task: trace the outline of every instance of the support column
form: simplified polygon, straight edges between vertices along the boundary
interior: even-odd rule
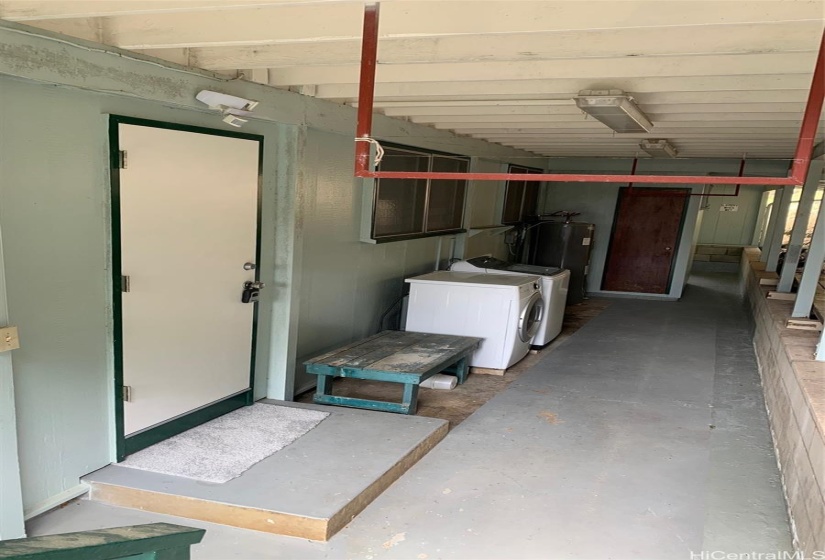
[[[811,311],[817,286],[825,256],[825,204],[821,204],[818,214],[806,262],[798,290],[792,315],[793,318],[809,318]]]
[[[801,195],[785,259],[777,289],[778,292],[790,292],[798,264],[811,211],[825,164],[822,160],[811,161]]]
[[[778,209],[782,193],[782,189],[773,189],[774,195],[764,237],[762,240],[760,260],[762,262],[767,262],[769,245],[773,236],[775,226],[777,222]]]
[[[818,361],[825,361],[825,330],[823,330],[823,334],[821,335],[820,340],[817,346],[816,350],[815,359]]]
[[[0,352],[0,540],[4,540],[25,537],[24,516],[21,489],[13,382],[12,359],[10,352]],[[6,326],[8,322],[8,312],[6,296],[5,271],[3,261],[2,238],[0,234],[0,326]]]
[[[771,239],[769,239],[766,247],[767,251],[766,267],[765,270],[769,272],[776,271],[783,238],[785,226],[793,194],[793,186],[786,186],[781,189],[781,197],[778,202],[774,201],[774,207],[776,210],[776,218]]]

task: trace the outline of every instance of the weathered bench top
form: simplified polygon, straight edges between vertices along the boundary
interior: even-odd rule
[[[416,374],[425,374],[457,355],[475,348],[482,339],[474,337],[421,333],[404,331],[383,331],[373,336],[334,350],[305,362],[308,371],[312,371],[314,366],[367,370]]]

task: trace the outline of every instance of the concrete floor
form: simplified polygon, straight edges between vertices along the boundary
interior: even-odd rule
[[[441,443],[328,543],[318,543],[189,521],[79,501],[30,522],[30,534],[36,535],[164,520],[208,528],[205,542],[194,550],[194,559],[314,558],[413,559],[576,558],[690,558],[690,551],[773,552],[790,549],[790,534],[744,309],[735,295],[735,275],[709,274],[693,278],[682,302],[618,300],[458,426]]]

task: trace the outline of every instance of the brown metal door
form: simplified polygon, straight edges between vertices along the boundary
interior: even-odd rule
[[[626,187],[620,189],[618,204],[602,287],[606,291],[615,291],[663,294],[668,293],[673,261],[680,235],[689,189],[668,189],[636,188],[630,189]]]

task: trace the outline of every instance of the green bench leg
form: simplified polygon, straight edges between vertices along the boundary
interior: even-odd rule
[[[466,380],[469,373],[468,358],[464,357],[457,362],[443,371],[447,373],[456,375],[459,384],[463,384]]]
[[[321,396],[327,396],[332,394],[332,388],[333,376],[323,375],[317,375],[317,380],[316,395]]]
[[[406,414],[414,415],[416,413],[418,392],[419,388],[418,384],[408,383],[404,385],[402,401],[402,406],[407,408]]]
[[[458,380],[458,384],[462,384],[466,381],[469,371],[468,359],[465,357],[460,360],[455,366],[455,372],[457,376]]]

